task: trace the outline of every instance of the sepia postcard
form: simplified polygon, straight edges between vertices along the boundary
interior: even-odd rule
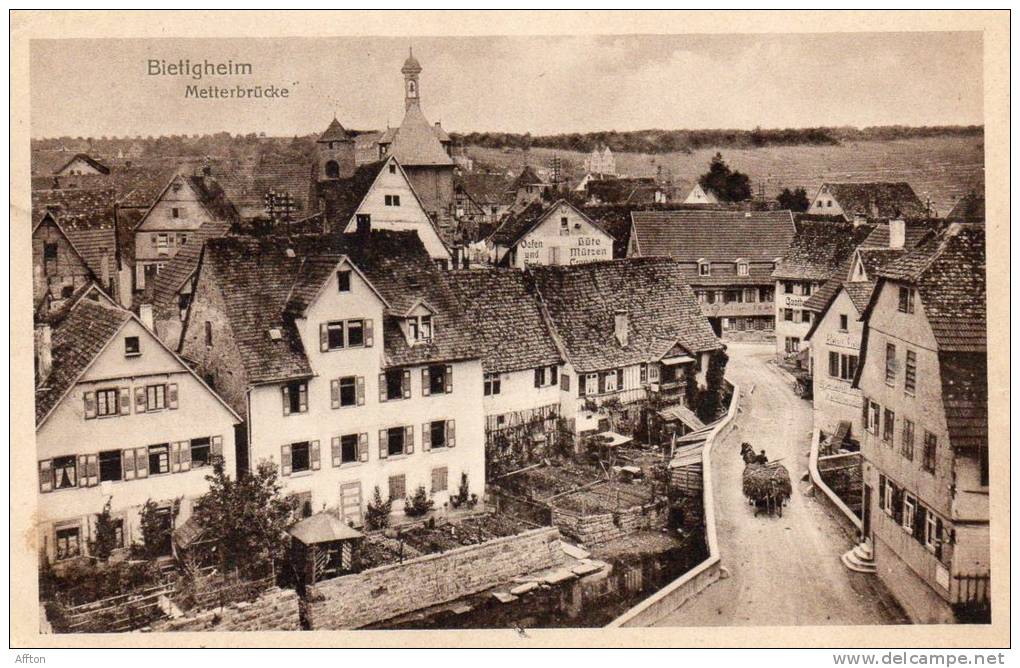
[[[379,11],[375,12],[17,11],[11,13],[11,390],[10,509],[11,647],[575,647],[1000,648],[1009,646],[1009,12],[695,12]]]

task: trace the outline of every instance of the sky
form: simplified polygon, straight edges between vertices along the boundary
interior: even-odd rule
[[[403,114],[403,81],[400,69],[411,45],[424,70],[421,76],[422,107],[427,117],[454,132],[487,131],[530,132],[535,135],[610,130],[837,126],[983,124],[982,39],[976,31],[749,35],[657,35],[529,37],[365,37],[258,39],[33,40],[30,49],[30,93],[32,136],[123,136],[218,132],[263,132],[274,137],[321,133],[335,114],[346,128],[365,130],[399,124]],[[147,74],[148,59],[251,63],[252,75],[194,79]],[[197,99],[185,97],[187,85],[273,86],[291,91],[287,99]]]

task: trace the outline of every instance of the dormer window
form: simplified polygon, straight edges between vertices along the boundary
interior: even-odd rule
[[[408,337],[412,345],[418,343],[424,343],[432,341],[432,317],[429,315],[422,315],[418,316],[413,316],[407,319]]]
[[[699,276],[710,276],[710,263],[706,260],[702,259],[698,261],[698,272]]]
[[[140,349],[140,341],[138,336],[129,336],[124,338],[125,346],[125,356],[137,356],[141,354]]]
[[[737,259],[737,272],[738,276],[747,276],[749,273],[749,266],[747,262],[741,259]]]

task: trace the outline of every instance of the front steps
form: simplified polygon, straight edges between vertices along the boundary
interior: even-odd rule
[[[873,552],[870,540],[866,540],[856,545],[853,548],[842,555],[841,559],[846,568],[856,572],[874,574],[877,570],[875,565]]]

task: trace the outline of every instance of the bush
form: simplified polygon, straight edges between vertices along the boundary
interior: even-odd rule
[[[108,560],[112,552],[116,547],[116,525],[111,515],[112,496],[106,502],[101,513],[96,515],[96,523],[95,538],[89,541],[89,553],[100,561]]]
[[[391,511],[392,503],[392,499],[383,500],[381,494],[379,486],[375,486],[372,500],[367,504],[366,513],[366,522],[368,529],[373,530],[386,528],[389,524],[389,515]]]
[[[419,485],[412,496],[405,498],[405,514],[410,517],[419,517],[424,515],[434,508],[434,503],[425,489],[424,485]]]
[[[142,536],[141,555],[148,560],[154,560],[162,556],[166,546],[171,537],[173,522],[180,510],[180,499],[174,500],[171,505],[170,516],[170,522],[166,521],[166,515],[160,511],[160,506],[149,498],[143,506],[140,515],[140,521]]]

